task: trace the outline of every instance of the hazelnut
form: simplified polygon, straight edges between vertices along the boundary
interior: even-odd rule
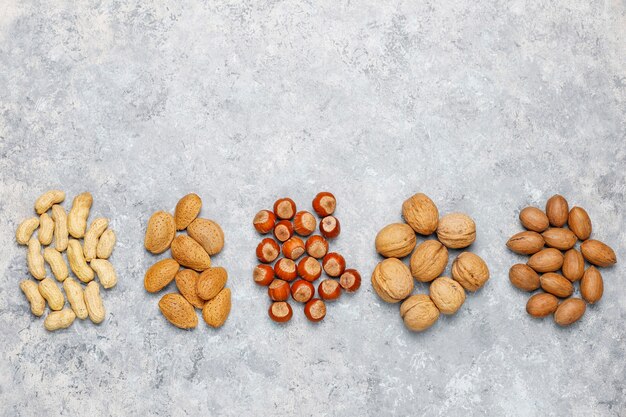
[[[427,240],[417,246],[410,259],[410,267],[412,276],[418,281],[423,282],[429,282],[438,277],[442,274],[446,267],[448,262],[448,249],[436,240]]]
[[[271,266],[267,265],[257,265],[253,272],[253,278],[256,284],[263,286],[267,286],[273,281],[274,277],[274,271]]]
[[[293,222],[294,226],[295,232],[302,236],[308,236],[314,232],[317,226],[317,222],[314,216],[310,212],[306,211],[301,211],[296,214]]]
[[[289,284],[287,282],[280,279],[274,279],[271,283],[268,288],[268,295],[271,300],[276,301],[285,301],[289,298],[290,290]]]
[[[293,260],[286,258],[280,258],[274,266],[274,271],[276,276],[281,279],[287,281],[293,281],[297,276],[297,271],[295,262]]]
[[[255,216],[253,220],[253,224],[256,230],[261,234],[265,234],[271,231],[274,227],[276,221],[276,217],[274,213],[268,210],[260,210]]]
[[[301,260],[298,264],[297,271],[299,276],[305,280],[311,282],[315,281],[320,277],[322,272],[322,268],[319,262],[314,257],[307,256]]]
[[[319,284],[318,289],[318,293],[320,297],[324,300],[334,300],[338,298],[341,294],[341,288],[339,284],[336,280],[330,279],[325,279]]]
[[[319,259],[324,257],[328,251],[328,243],[323,237],[318,235],[314,235],[309,238],[306,243],[305,246],[307,252],[311,257]]]
[[[284,256],[290,259],[295,260],[299,258],[305,251],[305,245],[303,241],[299,237],[293,236],[283,244],[283,252]]]
[[[256,255],[259,260],[264,263],[271,263],[277,258],[280,253],[280,248],[278,244],[274,240],[270,238],[264,238],[259,244],[256,249]]]
[[[303,280],[298,280],[292,284],[291,289],[291,294],[293,299],[298,302],[305,303],[307,302],[314,296],[315,290],[314,286],[310,282]]]
[[[326,313],[326,307],[324,301],[317,298],[314,298],[306,303],[304,311],[306,316],[310,321],[315,322],[319,322],[325,317]]]
[[[296,212],[296,204],[292,199],[288,198],[281,198],[275,202],[273,208],[274,212],[279,219],[289,219],[293,218]]]
[[[470,245],[475,241],[476,235],[476,229],[474,221],[467,215],[460,213],[454,213],[443,216],[440,220],[437,229],[437,234],[439,241],[449,248],[464,248]]]
[[[349,292],[353,292],[357,291],[360,287],[361,283],[361,277],[358,271],[354,269],[346,269],[340,277],[339,282],[341,286],[345,291]]]
[[[328,239],[337,237],[340,232],[340,224],[337,218],[333,216],[327,216],[322,219],[319,226],[320,232],[324,237]]]
[[[439,213],[437,208],[433,201],[429,197],[422,193],[417,193],[405,201],[402,206],[402,214],[407,224],[417,233],[424,235],[430,235],[437,229],[439,217]]]
[[[446,314],[455,314],[464,302],[466,297],[463,287],[456,281],[447,277],[440,277],[433,281],[430,286],[430,297],[441,313]]]
[[[281,242],[285,242],[293,236],[294,229],[292,223],[288,220],[282,220],[275,224],[274,231],[274,237]]]
[[[412,331],[422,331],[427,329],[435,323],[439,317],[439,311],[437,307],[428,295],[422,294],[414,295],[405,300],[400,307],[400,314],[404,321],[405,326]]]
[[[415,248],[416,242],[416,236],[414,230],[408,225],[404,223],[394,223],[386,226],[378,232],[375,241],[375,246],[378,253],[385,257],[393,257],[400,258],[408,255]]]
[[[401,301],[410,295],[414,285],[409,268],[399,260],[395,258],[388,258],[379,263],[374,270],[371,279],[373,288],[381,299],[389,303],[396,303]]]
[[[342,255],[334,252],[330,253],[323,257],[322,266],[327,275],[331,277],[338,277],[344,272],[345,268],[345,260]]]
[[[321,217],[325,217],[331,215],[335,211],[336,205],[336,200],[333,194],[329,192],[321,192],[317,194],[312,203],[312,205],[316,213]]]
[[[268,313],[271,319],[276,322],[281,323],[287,322],[291,319],[293,314],[291,306],[287,302],[281,301],[272,303],[269,309]]]
[[[467,291],[475,291],[482,287],[489,278],[490,274],[487,265],[479,256],[469,252],[462,252],[455,260],[452,265],[452,277],[462,285]]]

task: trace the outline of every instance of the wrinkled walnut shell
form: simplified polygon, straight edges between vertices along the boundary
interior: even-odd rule
[[[412,276],[418,281],[423,282],[429,282],[440,276],[446,268],[448,261],[448,250],[438,240],[427,240],[417,246],[410,260],[410,267]]]
[[[376,267],[371,277],[372,285],[377,294],[385,301],[389,303],[396,303],[401,301],[408,297],[413,289],[413,279],[407,266],[399,260],[395,258],[388,258],[379,263]]]
[[[489,278],[489,270],[485,262],[479,256],[469,252],[462,252],[455,260],[452,265],[452,277],[462,285],[467,291],[475,291],[482,287]]]
[[[380,230],[375,239],[375,246],[378,253],[385,257],[392,257],[401,258],[408,255],[415,248],[416,242],[416,236],[414,231],[409,225],[402,223],[394,223],[386,226]]]
[[[407,224],[417,233],[424,235],[431,235],[437,228],[439,220],[439,213],[437,208],[433,201],[429,197],[422,193],[418,193],[403,202],[402,208],[402,214]]]
[[[464,302],[466,297],[464,288],[456,281],[447,277],[440,277],[433,281],[430,286],[430,297],[442,314],[455,314]]]
[[[440,220],[437,230],[438,239],[447,247],[456,249],[468,247],[470,245],[475,241],[476,235],[476,227],[474,221],[467,215],[460,213],[454,213],[443,216]]]
[[[435,323],[439,317],[439,310],[429,296],[424,294],[418,294],[410,297],[403,302],[400,309],[400,314],[403,319],[405,326],[412,331],[422,331],[427,329]]]

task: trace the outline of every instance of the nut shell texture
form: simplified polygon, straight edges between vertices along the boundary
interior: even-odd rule
[[[191,222],[191,223],[187,228],[187,232],[191,238],[198,242],[207,253],[207,254],[212,256],[218,254],[223,249],[224,243],[224,234],[222,228],[215,222],[211,220],[201,218],[197,218]]]
[[[177,230],[183,230],[199,215],[202,205],[202,199],[196,194],[192,193],[186,195],[180,199],[176,206],[174,215],[176,227]]]
[[[414,285],[409,268],[399,260],[395,258],[388,258],[379,263],[376,267],[371,278],[373,288],[384,301],[391,303],[396,303],[401,301],[410,295]]]
[[[438,277],[442,274],[446,267],[448,262],[448,249],[437,240],[427,240],[417,246],[410,260],[410,268],[412,276],[418,281],[423,282],[429,282]]]
[[[462,285],[467,291],[475,291],[482,287],[490,277],[489,269],[484,261],[479,256],[469,252],[462,252],[455,260],[452,265],[452,277]]]
[[[455,314],[464,302],[466,297],[464,288],[456,281],[447,277],[440,277],[433,281],[430,286],[430,297],[442,314]]]
[[[144,243],[145,248],[150,252],[154,254],[159,254],[167,250],[175,236],[176,231],[176,227],[174,219],[172,215],[166,212],[160,211],[156,211],[150,218],[147,225]]]
[[[434,233],[437,228],[439,220],[439,213],[437,207],[429,197],[422,193],[417,193],[403,202],[402,209],[402,215],[408,225],[417,233],[424,235],[429,235]]]
[[[464,248],[470,245],[475,241],[476,235],[476,227],[473,219],[466,215],[461,213],[453,213],[444,216],[439,220],[439,224],[437,230],[437,235],[440,242],[449,248]]]
[[[414,231],[409,225],[402,223],[395,223],[386,226],[380,230],[376,237],[375,242],[376,249],[378,253],[385,257],[392,257],[401,258],[411,253],[416,244],[416,236]]]
[[[405,326],[412,331],[424,331],[433,325],[439,317],[440,312],[435,304],[428,295],[420,294],[409,297],[403,302],[400,309],[400,314],[403,319]]]

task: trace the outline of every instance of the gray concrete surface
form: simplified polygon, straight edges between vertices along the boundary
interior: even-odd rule
[[[626,4],[622,1],[536,1],[246,2],[227,1],[155,2],[42,2],[3,0],[0,25],[0,416],[84,415],[233,416],[335,415],[340,416],[626,416],[626,314],[624,204],[626,200]],[[13,232],[40,192],[53,187],[63,188],[71,197],[86,189],[94,193],[93,215],[109,216],[120,238],[112,259],[119,273],[119,285],[104,295],[108,318],[98,327],[81,321],[68,330],[49,335],[30,313],[17,283],[27,276],[24,248],[15,245]],[[465,211],[476,219],[479,235],[472,249],[488,262],[493,278],[452,317],[445,317],[424,334],[409,334],[400,321],[397,305],[383,304],[372,291],[368,278],[378,259],[372,244],[377,229],[400,218],[401,201],[418,190],[432,196],[442,212]],[[320,189],[336,193],[344,232],[334,246],[366,277],[361,292],[330,305],[327,319],[319,325],[307,323],[299,307],[291,324],[279,327],[267,318],[267,296],[250,281],[258,238],[250,224],[253,214],[286,194],[305,208]],[[556,191],[588,210],[594,223],[594,236],[614,245],[621,263],[605,271],[605,296],[577,325],[561,330],[550,320],[531,320],[524,311],[527,296],[508,284],[508,267],[522,258],[505,250],[506,238],[520,229],[516,215],[527,204],[541,205]],[[228,238],[224,252],[213,260],[229,269],[234,310],[222,330],[178,331],[163,320],[156,307],[159,296],[146,294],[141,283],[145,269],[157,259],[142,250],[143,228],[151,211],[173,208],[179,197],[194,190],[204,198],[203,215],[221,222]]]

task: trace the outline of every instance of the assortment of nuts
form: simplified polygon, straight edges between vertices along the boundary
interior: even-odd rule
[[[375,239],[375,245],[377,252],[386,258],[377,265],[371,277],[372,286],[381,299],[389,303],[401,303],[400,314],[407,328],[414,331],[422,331],[432,326],[438,319],[440,313],[454,315],[465,301],[465,290],[473,292],[482,287],[489,278],[489,271],[485,262],[478,256],[470,252],[462,252],[453,262],[451,272],[452,278],[441,276],[448,263],[448,249],[459,249],[468,247],[475,241],[476,235],[475,223],[469,216],[459,213],[448,214],[440,218],[438,209],[432,200],[424,194],[418,193],[406,200],[402,207],[402,214],[406,223],[393,223],[380,230]],[[430,282],[430,295],[420,294],[411,296],[414,286],[413,279],[425,283]],[[416,234],[427,236],[436,232],[437,240],[426,240],[418,245]],[[411,255],[409,267],[399,259]]]
[[[231,289],[226,288],[227,272],[224,268],[212,266],[211,256],[218,254],[224,246],[224,234],[220,226],[214,221],[198,217],[203,203],[199,196],[192,193],[181,198],[176,206],[174,216],[167,212],[157,211],[149,219],[145,233],[144,246],[151,253],[157,255],[171,249],[171,258],[166,258],[157,262],[148,269],[144,278],[144,286],[147,292],[154,293],[161,291],[174,280],[178,291],[166,294],[158,301],[159,309],[167,320],[174,325],[183,329],[195,328],[199,322],[195,309],[201,309],[203,319],[209,327],[217,328],[222,326],[230,313],[231,305]],[[177,231],[186,231],[187,234],[177,234]]]
[[[272,210],[261,210],[254,216],[253,225],[260,234],[273,233],[274,238],[263,238],[256,248],[256,255],[261,263],[253,270],[253,279],[256,284],[267,287],[269,297],[272,302],[268,311],[270,318],[279,323],[288,322],[292,317],[293,311],[288,301],[290,295],[295,302],[304,303],[304,315],[312,322],[320,322],[326,316],[326,302],[338,299],[343,291],[354,292],[360,287],[361,279],[360,274],[354,269],[346,269],[345,257],[335,252],[329,252],[329,240],[337,237],[340,232],[340,222],[333,214],[336,207],[336,200],[333,194],[321,191],[312,202],[313,209],[320,218],[319,227],[320,235],[312,235],[317,227],[317,220],[313,214],[307,211],[297,211],[295,202],[289,198],[282,198],[276,201]],[[315,288],[313,283],[320,278],[323,272],[330,278],[323,279],[317,287],[318,298],[315,298]]]
[[[592,225],[590,217],[582,207],[574,207],[570,210],[567,200],[560,195],[554,195],[547,202],[545,212],[535,207],[525,207],[519,215],[522,226],[527,230],[516,234],[508,240],[507,247],[515,253],[531,256],[526,264],[515,264],[510,268],[509,277],[512,284],[523,291],[531,292],[541,288],[542,292],[532,295],[527,303],[526,310],[531,317],[544,317],[554,314],[554,321],[561,326],[567,326],[579,320],[586,312],[586,303],[593,304],[600,300],[603,294],[603,279],[597,267],[606,267],[616,263],[616,256],[612,248],[597,240],[591,239]],[[582,299],[575,297],[570,298],[574,292],[574,284],[580,280],[580,292]],[[582,242],[578,248],[574,247],[579,240]],[[585,261],[591,265],[585,269]]]
[[[21,282],[20,287],[30,304],[31,312],[38,317],[45,313],[46,302],[50,310],[44,321],[44,326],[49,332],[70,327],[76,318],[83,319],[89,318],[93,323],[99,324],[104,320],[106,315],[100,292],[100,285],[108,290],[117,284],[117,275],[109,260],[116,242],[115,233],[109,227],[109,221],[105,218],[97,218],[87,227],[93,199],[91,193],[85,192],[75,197],[69,213],[60,205],[65,199],[65,192],[58,190],[51,190],[41,195],[36,201],[34,207],[37,215],[23,221],[16,230],[16,240],[18,244],[28,246],[27,260],[29,272],[39,283],[28,279]],[[46,262],[56,280],[62,284],[65,295],[56,282],[47,276]],[[70,269],[77,278],[79,282],[70,277]],[[65,307],[65,296],[69,302],[70,308]],[[67,249],[67,263],[62,255]],[[99,283],[94,280],[97,276]],[[83,239],[82,246],[79,239]]]

